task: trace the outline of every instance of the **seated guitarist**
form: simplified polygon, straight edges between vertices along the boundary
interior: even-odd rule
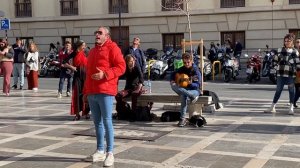
[[[193,59],[192,55],[189,54],[191,53],[183,53],[182,58],[184,66],[183,66],[174,72],[173,72],[171,76],[170,83],[172,90],[178,94],[181,98],[181,108],[180,112],[181,112],[180,120],[178,124],[179,127],[184,127],[186,124],[185,114],[186,114],[188,103],[188,99],[191,103],[195,103],[198,99],[201,94],[200,88],[201,86],[201,73],[199,69],[196,64],[193,63]],[[188,79],[184,79],[185,76]]]

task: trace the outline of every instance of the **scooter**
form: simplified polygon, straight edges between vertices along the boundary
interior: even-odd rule
[[[223,57],[220,59],[222,59],[221,63],[222,61],[222,66],[223,78],[224,82],[228,82],[232,79],[234,79],[234,81],[239,74],[239,69],[238,69],[239,67],[238,60],[235,59],[231,54],[225,53]]]
[[[247,73],[247,82],[248,80],[251,84],[252,82],[252,80],[259,81],[260,79],[261,63],[261,58],[260,53],[259,55],[260,49],[259,52],[254,54],[248,59],[247,64],[246,75]],[[246,57],[248,57],[247,53],[245,56]]]
[[[173,72],[174,70],[174,60],[175,56],[173,54],[173,48],[171,47],[167,47],[164,52],[164,53],[159,59],[154,62],[151,68],[151,75],[150,75],[152,80],[155,80],[159,78],[164,78],[167,73],[167,71],[170,72],[170,71]]]

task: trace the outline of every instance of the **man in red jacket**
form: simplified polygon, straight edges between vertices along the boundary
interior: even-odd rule
[[[117,93],[118,78],[125,72],[126,66],[123,56],[120,49],[115,42],[112,42],[110,38],[110,32],[108,28],[104,27],[100,27],[97,31],[94,32],[95,38],[95,47],[91,49],[89,53],[88,58],[86,69],[86,78],[84,86],[84,95],[87,97],[89,104],[93,117],[96,132],[97,144],[97,149],[95,153],[91,155],[92,162],[104,161],[104,167],[112,166],[114,162],[113,150],[114,140],[114,134],[112,121],[112,117],[113,103],[114,97]],[[107,146],[105,150],[104,146],[104,132]]]

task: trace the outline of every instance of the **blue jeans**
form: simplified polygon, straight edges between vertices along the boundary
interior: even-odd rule
[[[284,77],[278,76],[277,79],[277,86],[276,90],[273,100],[274,105],[276,103],[277,103],[281,95],[281,93],[284,87],[284,85],[288,85],[289,95],[290,103],[294,103],[294,94],[295,96],[294,89],[294,78],[292,77]]]
[[[24,63],[14,63],[13,66],[13,73],[14,85],[16,85],[17,87],[18,81],[18,77],[20,77],[20,86],[22,86],[23,88],[24,82]]]
[[[188,90],[184,88],[180,87],[175,84],[174,84],[172,85],[171,86],[172,90],[178,94],[181,98],[181,111],[180,109],[181,117],[179,118],[184,119],[185,117],[185,116],[187,109],[187,101],[190,100],[191,100],[200,95],[200,94],[199,90]]]
[[[93,94],[95,95],[90,95],[87,97],[91,112],[92,112],[93,120],[94,122],[97,141],[97,150],[102,151],[104,151],[104,134],[105,132],[106,143],[107,145],[106,152],[113,152],[114,142],[114,131],[113,129],[112,118],[113,102],[114,96],[109,95],[105,94]]]
[[[71,88],[71,81],[72,75],[66,73],[66,70],[61,69],[60,76],[59,85],[58,92],[61,93],[62,93],[63,88],[65,79],[67,78],[67,92],[70,92]]]

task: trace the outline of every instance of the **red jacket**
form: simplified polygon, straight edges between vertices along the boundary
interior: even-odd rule
[[[73,60],[73,65],[77,67],[81,66],[84,67],[87,65],[87,59],[85,55],[84,50],[83,50],[79,52],[76,52],[76,55]]]
[[[58,56],[60,64],[62,64],[63,60],[67,58],[69,55],[70,54],[74,51],[71,50],[69,53],[65,53],[64,49],[63,51],[62,49],[59,53],[59,56]]]
[[[118,86],[117,88],[118,82],[118,78],[124,73],[126,69],[126,65],[122,54],[120,49],[115,42],[110,41],[112,40],[107,40],[102,46],[98,45],[91,49],[88,55],[88,59],[86,69],[86,79],[84,83],[84,88],[83,93],[87,95],[94,94],[106,94],[115,96],[117,94]],[[94,74],[99,72],[96,68],[97,67],[104,72],[106,77],[100,80],[95,80],[90,77]]]

